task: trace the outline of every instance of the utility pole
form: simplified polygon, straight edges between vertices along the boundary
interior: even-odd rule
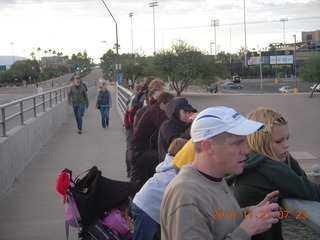
[[[153,25],[154,41],[154,55],[156,52],[156,47],[155,32],[155,11],[154,9],[157,5],[158,7],[158,2],[152,2],[148,4],[150,5],[149,6],[153,8]]]
[[[116,68],[115,66],[116,73],[116,77],[118,84],[119,82],[119,71],[121,68],[120,64],[119,63],[119,51],[118,36],[118,32],[117,23],[111,12],[105,3],[104,0],[102,0],[103,3],[107,9],[113,19],[115,23],[116,33]]]

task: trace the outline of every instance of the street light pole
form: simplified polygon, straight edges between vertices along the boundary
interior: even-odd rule
[[[158,7],[158,2],[151,2],[150,4],[149,2],[149,7],[152,7],[153,9],[153,25],[154,41],[154,55],[156,52],[156,47],[155,32],[155,11],[154,9],[157,5]]]
[[[283,22],[283,42],[284,40],[283,44],[285,45],[285,21],[288,21],[288,18],[283,18],[279,20]]]
[[[260,91],[262,95],[263,92],[263,87],[262,72],[262,53],[260,49],[259,48],[258,46],[258,52],[260,56],[259,60],[260,64]]]
[[[216,26],[219,26],[219,19],[213,19],[215,20],[211,20],[211,26],[214,26],[214,33],[215,43],[214,41],[215,45],[215,60],[216,62],[217,55],[217,51],[216,47],[217,48],[216,33]]]
[[[245,50],[244,48],[245,53],[244,51],[245,57],[245,67],[249,66],[248,65],[247,60],[247,48],[246,33],[246,15],[245,4],[245,0],[244,1],[244,29],[245,45]]]
[[[129,13],[129,17],[131,18],[131,39],[132,51],[132,55],[133,53],[133,34],[132,21],[133,13]]]
[[[121,68],[119,64],[119,51],[118,36],[118,32],[117,23],[111,12],[105,3],[104,0],[102,0],[103,3],[107,9],[113,19],[115,23],[116,31],[116,69],[115,67],[116,72],[116,76],[117,82],[119,81],[118,72],[117,70],[120,70]]]
[[[296,35],[293,35],[294,39],[294,67],[295,83],[295,87],[294,92],[297,93],[298,93],[297,80],[296,65]]]

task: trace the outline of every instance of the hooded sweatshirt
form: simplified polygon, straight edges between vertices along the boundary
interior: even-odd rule
[[[180,120],[180,116],[181,102],[185,98],[176,98],[167,105],[165,112],[168,118],[167,120],[163,122],[159,130],[158,139],[158,150],[159,162],[163,161],[166,154],[170,145],[173,140],[179,137],[189,140],[191,138],[190,133],[191,122],[189,123]]]
[[[133,202],[135,204],[147,214],[155,221],[160,225],[160,210],[162,198],[165,190],[170,181],[175,177],[176,173],[174,169],[174,165],[172,161],[174,157],[168,153],[166,156],[164,161],[159,164],[156,168],[156,172],[153,177],[148,180],[134,197]]]
[[[274,160],[258,154],[249,154],[245,163],[243,172],[239,175],[230,175],[225,178],[241,207],[255,205],[261,202],[267,194],[275,190],[280,190],[279,199],[286,198],[299,198],[307,200],[320,201],[320,185],[308,180],[306,174],[301,168],[296,160],[290,156],[290,166],[282,162]],[[261,234],[253,236],[252,239],[257,240],[278,240],[282,239],[281,220],[277,224],[273,224],[269,230]]]
[[[249,154],[245,163],[243,172],[239,175],[230,175],[226,177],[226,181],[232,190],[241,207],[253,205],[257,204],[264,199],[267,194],[275,190],[280,190],[279,198],[299,198],[307,200],[320,201],[320,185],[308,180],[306,175],[296,160],[290,156],[290,166],[282,162],[274,160],[258,154]]]

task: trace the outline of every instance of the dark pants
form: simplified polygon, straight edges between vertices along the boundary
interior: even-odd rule
[[[109,112],[110,108],[108,107],[104,107],[100,106],[100,110],[101,116],[102,127],[105,128],[109,126]]]
[[[143,152],[132,151],[131,166],[131,182],[139,181],[140,180],[142,184],[143,182],[144,183],[150,178],[154,175],[156,166],[159,164],[158,152],[157,148],[152,150],[142,151]]]
[[[85,109],[85,105],[81,105],[83,106],[73,106],[74,114],[76,119],[77,125],[78,130],[82,131],[82,117],[84,113]]]
[[[129,146],[133,135],[133,133],[132,129],[127,129],[125,130],[126,140],[126,152],[125,156],[126,170],[128,175],[130,175],[131,167],[131,163],[130,165],[131,159],[131,154],[132,156],[131,150],[128,149]]]

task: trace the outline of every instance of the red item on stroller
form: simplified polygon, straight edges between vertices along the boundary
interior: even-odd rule
[[[125,182],[109,179],[101,175],[101,171],[95,166],[86,172],[88,173],[80,180],[79,176],[72,180],[72,172],[68,169],[63,170],[57,181],[56,186],[58,192],[67,197],[67,203],[69,206],[75,224],[72,224],[72,220],[70,220],[70,210],[68,214],[69,216],[68,220],[66,215],[66,222],[72,226],[76,225],[80,239],[91,239],[87,236],[97,240],[121,240],[109,227],[104,224],[101,219],[105,214],[107,212],[113,209],[122,202],[139,191],[142,186],[140,182]],[[64,173],[68,173],[70,177],[70,183],[66,193],[65,193],[68,176]],[[79,222],[79,214],[77,217],[77,210],[80,215],[81,222]],[[67,215],[67,207],[66,209],[66,213]]]

